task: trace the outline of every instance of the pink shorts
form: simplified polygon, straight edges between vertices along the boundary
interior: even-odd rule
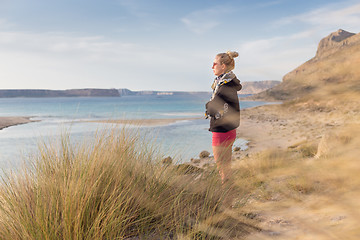
[[[228,146],[232,144],[235,141],[236,137],[236,129],[225,132],[213,132],[212,135],[212,146]]]

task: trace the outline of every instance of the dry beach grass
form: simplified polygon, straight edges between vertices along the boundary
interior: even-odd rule
[[[218,190],[217,178],[210,174],[206,179],[195,181],[190,177],[185,178],[172,167],[166,167],[158,163],[156,152],[149,143],[145,146],[141,137],[133,130],[122,129],[105,131],[98,136],[94,142],[81,144],[77,146],[70,144],[69,138],[65,136],[58,142],[44,144],[39,150],[39,155],[35,156],[30,166],[25,166],[22,172],[8,173],[3,177],[0,189],[0,239],[124,239],[134,237],[145,237],[153,236],[157,238],[168,239],[178,235],[192,235],[203,234],[199,223],[216,214],[221,205],[223,192]]]

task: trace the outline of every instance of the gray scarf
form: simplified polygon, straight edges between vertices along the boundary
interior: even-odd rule
[[[231,71],[228,72],[217,77],[215,79],[211,87],[213,90],[212,96],[210,100],[212,100],[217,92],[220,86],[226,84],[231,81],[236,77],[234,73]]]

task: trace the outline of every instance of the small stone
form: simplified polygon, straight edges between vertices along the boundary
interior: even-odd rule
[[[234,150],[235,152],[240,151],[241,148],[239,147],[235,147]]]
[[[206,158],[210,156],[210,153],[207,151],[202,151],[199,155],[200,158]]]
[[[344,215],[340,216],[336,216],[332,218],[331,219],[332,222],[338,222],[344,219],[346,219],[346,216],[342,216]]]

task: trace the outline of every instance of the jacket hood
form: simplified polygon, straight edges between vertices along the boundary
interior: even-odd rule
[[[228,83],[232,83],[234,88],[238,91],[240,91],[242,87],[242,85],[241,85],[239,80],[235,77],[236,78],[232,79],[232,81]]]

